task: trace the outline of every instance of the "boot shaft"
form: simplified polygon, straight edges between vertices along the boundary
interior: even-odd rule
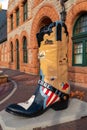
[[[70,89],[70,87],[68,83],[68,67],[67,50],[68,34],[66,26],[64,23],[59,21],[60,22],[56,22],[52,23],[48,26],[43,27],[37,35],[37,37],[39,45],[39,51],[40,67],[40,74],[43,80],[52,86],[56,88],[65,93],[69,93]]]

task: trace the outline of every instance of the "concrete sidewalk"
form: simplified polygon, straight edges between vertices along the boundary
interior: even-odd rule
[[[31,74],[26,74],[23,72],[8,69],[4,69],[3,67],[3,72],[8,75],[10,79],[14,80],[17,84],[17,89],[15,93],[8,100],[0,105],[0,111],[4,109],[7,106],[12,103],[26,101],[32,94],[35,90],[39,76],[29,75]],[[87,130],[87,117],[85,117],[85,118],[77,120],[78,121],[72,121],[67,123],[59,124],[54,126],[43,128],[37,128],[33,130]],[[71,90],[75,90],[73,91],[77,90],[84,91],[85,93],[83,100],[84,101],[86,101],[87,103],[87,88],[85,86],[87,85],[78,84],[80,85],[71,83]],[[0,130],[2,130],[1,127]]]

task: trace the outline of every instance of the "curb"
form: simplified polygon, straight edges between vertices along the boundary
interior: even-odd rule
[[[9,79],[9,81],[13,83],[14,88],[13,89],[8,96],[3,99],[0,101],[0,105],[10,98],[15,92],[17,89],[17,83],[13,80]]]

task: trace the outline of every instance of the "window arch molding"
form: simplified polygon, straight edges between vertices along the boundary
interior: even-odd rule
[[[73,29],[73,36],[74,36],[87,33],[87,13],[83,13],[85,14],[80,15],[76,21]]]
[[[86,12],[82,14],[81,14],[76,21],[74,25],[73,32],[73,38],[72,36],[73,44],[73,56],[72,54],[73,58],[72,56],[73,62],[72,61],[74,67],[75,66],[87,66],[87,12]]]

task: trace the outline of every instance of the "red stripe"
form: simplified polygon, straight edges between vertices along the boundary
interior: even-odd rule
[[[57,100],[58,96],[56,95],[52,102],[49,104],[52,104]]]
[[[44,93],[47,95],[48,94],[50,90],[48,90]]]
[[[63,90],[66,90],[69,86],[68,82],[67,84],[66,82],[63,87]]]
[[[55,93],[51,93],[51,94],[48,99],[46,103],[46,105],[47,105],[54,94]]]
[[[42,87],[42,89],[45,95],[46,94],[47,95],[48,94],[50,90],[47,89],[45,93],[44,90],[45,89],[47,88]]]

